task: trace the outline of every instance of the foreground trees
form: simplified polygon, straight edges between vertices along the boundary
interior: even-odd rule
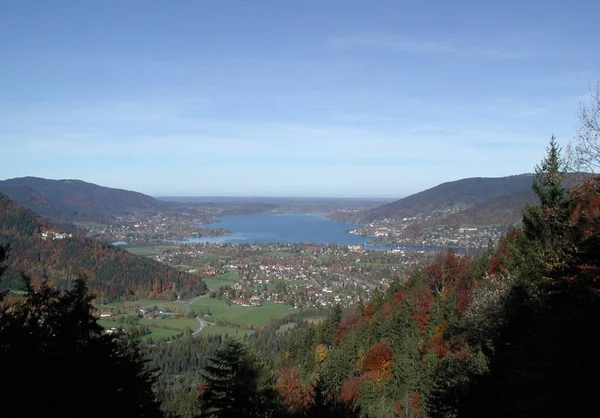
[[[245,346],[235,339],[228,339],[220,350],[210,359],[203,375],[204,382],[200,389],[199,399],[202,412],[201,416],[226,418],[259,417],[275,416],[277,406],[272,374],[265,364],[249,354]]]
[[[3,377],[0,381],[0,392],[3,398],[10,402],[10,408],[18,411],[18,416],[97,417],[162,417],[152,391],[153,375],[148,371],[140,354],[137,343],[123,335],[105,335],[92,314],[91,298],[83,279],[72,281],[72,289],[62,293],[43,284],[37,291],[29,287],[25,296],[20,300],[8,302],[5,293],[0,301],[0,370]]]

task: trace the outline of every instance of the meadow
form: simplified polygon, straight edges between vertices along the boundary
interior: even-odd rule
[[[260,326],[265,324],[272,318],[281,318],[286,316],[295,311],[285,304],[279,304],[266,301],[260,306],[251,306],[247,307],[243,306],[235,305],[228,306],[221,300],[214,298],[208,298],[204,297],[197,300],[191,305],[191,309],[198,314],[208,314],[209,320],[214,321],[222,320],[235,325],[256,326]]]

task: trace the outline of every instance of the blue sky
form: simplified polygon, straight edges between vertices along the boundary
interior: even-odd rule
[[[597,24],[600,2],[592,0],[470,1],[234,0],[156,1],[149,0],[49,1],[6,0],[0,7],[0,179],[30,175],[51,178],[71,178],[158,195],[206,195],[400,197],[450,180],[478,176],[494,177],[533,171],[553,133],[564,146],[574,137],[580,105],[600,78],[600,28]]]

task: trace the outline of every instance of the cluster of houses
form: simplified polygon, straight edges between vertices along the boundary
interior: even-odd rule
[[[242,306],[261,306],[262,304],[260,296],[256,295],[252,295],[248,300],[245,300],[240,298],[232,300],[231,303],[234,304]]]
[[[45,231],[40,234],[40,235],[43,240],[49,240],[47,239],[56,240],[61,240],[67,238],[71,238],[73,234],[69,233],[61,233],[53,231]]]

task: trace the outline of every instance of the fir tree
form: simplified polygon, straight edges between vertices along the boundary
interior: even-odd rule
[[[517,240],[516,262],[514,266],[520,271],[519,275],[529,282],[526,286],[532,291],[531,287],[537,285],[542,275],[551,276],[555,272],[559,272],[571,261],[575,251],[574,245],[576,241],[574,235],[577,231],[571,225],[571,219],[576,203],[564,186],[563,162],[560,148],[556,142],[556,138],[552,135],[546,156],[535,170],[536,175],[533,187],[534,192],[539,200],[539,204],[525,206],[523,213],[523,233]]]
[[[270,416],[274,408],[274,396],[270,382],[265,380],[261,374],[261,366],[251,359],[245,346],[240,342],[234,339],[227,339],[223,348],[217,351],[210,361],[202,375],[204,382],[201,387],[200,402],[202,411],[201,416],[226,418],[259,417]]]

